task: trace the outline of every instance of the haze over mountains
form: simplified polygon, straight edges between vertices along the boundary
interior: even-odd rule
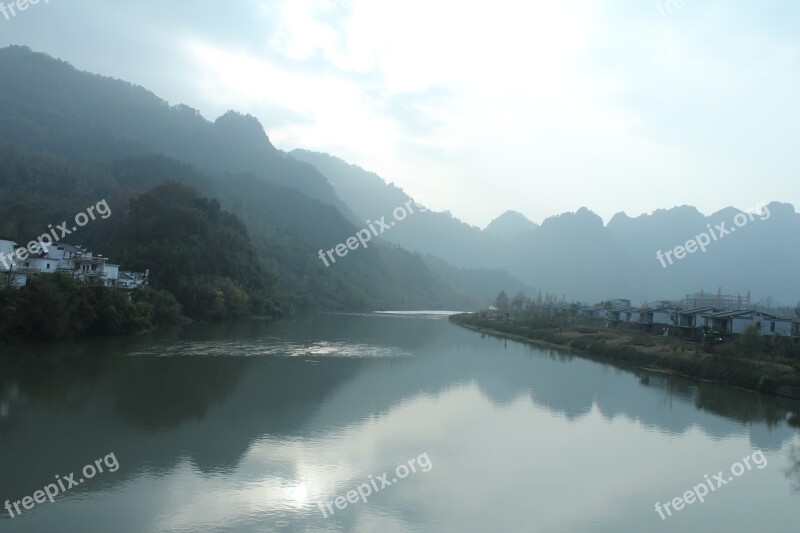
[[[701,290],[715,290],[721,286],[726,292],[746,294],[750,291],[755,299],[771,296],[775,302],[793,303],[800,295],[800,282],[796,274],[800,268],[800,216],[791,204],[768,203],[768,212],[708,246],[705,253],[698,252],[663,268],[655,252],[671,250],[722,222],[730,229],[738,209],[728,208],[707,216],[690,206],[676,207],[633,218],[619,212],[606,226],[600,217],[585,207],[548,218],[540,226],[514,211],[503,213],[482,230],[464,223],[446,213],[425,213],[416,215],[385,234],[383,238],[409,249],[435,255],[455,265],[471,267],[499,268],[539,289],[572,299],[592,302],[617,297],[628,298],[635,302],[675,298]],[[390,213],[409,198],[400,188],[386,183],[378,176],[327,154],[296,150],[291,155],[315,166],[327,177],[339,196],[361,217],[372,219]],[[754,197],[753,206],[765,200]]]
[[[707,217],[687,205],[633,218],[618,213],[607,225],[587,207],[548,218],[539,226],[515,211],[504,213],[482,230],[442,212],[415,213],[386,232],[368,248],[355,251],[326,269],[317,258],[317,250],[334,248],[371,221],[387,216],[411,199],[402,190],[374,174],[329,155],[301,150],[286,153],[274,148],[258,119],[230,111],[211,123],[186,105],[171,106],[145,89],[128,83],[77,71],[68,64],[19,46],[0,50],[0,140],[34,157],[45,154],[107,174],[107,193],[122,200],[168,181],[182,182],[217,200],[247,226],[254,248],[298,308],[343,309],[446,307],[466,308],[487,304],[501,289],[509,293],[541,290],[584,301],[621,297],[641,301],[676,297],[703,289],[772,297],[777,302],[792,303],[800,299],[800,217],[792,205],[772,202],[766,219],[757,218],[711,245],[705,253],[694,253],[664,269],[656,258],[657,250],[668,251],[723,221],[730,228],[738,211],[730,207]],[[0,216],[13,217],[8,206],[25,203],[25,196],[6,186]],[[752,205],[765,201],[754,186]],[[641,185],[657,191],[663,184],[649,184],[644,176]]]

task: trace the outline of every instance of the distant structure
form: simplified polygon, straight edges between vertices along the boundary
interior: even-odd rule
[[[687,294],[681,304],[682,307],[689,308],[694,308],[706,306],[712,306],[718,309],[727,310],[751,309],[750,296],[750,291],[744,298],[740,295],[722,294],[720,287],[715,294],[707,293],[703,290],[692,294]]]
[[[522,312],[529,314],[535,312],[554,317],[564,317],[568,319],[586,319],[605,322],[605,327],[625,329],[666,336],[677,335],[686,338],[693,338],[699,342],[708,335],[715,335],[731,337],[743,333],[749,326],[756,326],[762,336],[792,338],[800,342],[800,317],[783,317],[754,310],[751,306],[750,292],[746,296],[722,294],[721,287],[715,295],[702,291],[688,295],[681,301],[658,300],[633,307],[629,299],[615,298],[593,305],[588,305],[577,302],[570,303],[557,301],[548,294],[543,300],[541,295]],[[492,317],[491,307],[489,312],[478,313],[483,318]]]
[[[624,299],[617,298],[609,300],[611,308],[615,310],[628,308],[631,307],[631,301],[628,299]]]
[[[21,287],[27,285],[34,276],[41,274],[63,272],[83,281],[100,281],[104,286],[132,290],[147,284],[150,271],[143,273],[120,271],[120,265],[110,263],[108,258],[95,254],[83,247],[64,243],[43,245],[40,254],[28,254],[24,259],[20,259],[14,252],[17,248],[13,241],[0,239],[0,253],[3,259],[0,263],[0,275],[6,275],[13,286]]]

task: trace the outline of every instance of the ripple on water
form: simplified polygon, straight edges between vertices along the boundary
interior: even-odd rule
[[[188,341],[176,343],[150,346],[143,350],[129,353],[128,356],[147,356],[168,357],[183,356],[206,357],[258,357],[269,356],[273,357],[356,358],[388,358],[407,357],[412,354],[398,348],[361,343],[320,341],[311,343],[282,342],[278,343],[246,342],[239,340],[229,341],[206,341],[198,342]]]

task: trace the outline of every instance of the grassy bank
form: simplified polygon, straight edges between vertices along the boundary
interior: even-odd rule
[[[551,320],[494,320],[482,319],[469,314],[451,315],[451,322],[476,330],[543,346],[570,350],[589,357],[614,360],[653,370],[677,373],[686,376],[744,388],[756,391],[800,399],[800,360],[756,357],[736,353],[731,349],[721,350],[722,353],[705,353],[696,345],[670,337],[666,338],[621,330],[600,329],[589,326],[555,322]]]

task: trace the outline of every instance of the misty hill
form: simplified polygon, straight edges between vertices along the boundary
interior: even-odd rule
[[[517,278],[528,285],[573,299],[595,301],[616,297],[628,298],[637,303],[665,298],[678,298],[701,289],[712,290],[721,287],[727,292],[745,294],[750,290],[755,299],[771,296],[776,302],[792,303],[800,299],[800,282],[794,274],[800,267],[800,217],[789,204],[769,204],[771,216],[757,217],[738,230],[709,245],[704,253],[696,252],[664,268],[656,257],[656,251],[669,251],[724,221],[729,229],[739,211],[731,207],[706,217],[692,206],[682,206],[632,218],[620,212],[606,226],[598,215],[585,208],[551,217],[538,226],[519,213],[509,211],[497,218],[483,231],[463,223],[446,213],[424,213],[415,215],[388,231],[384,237],[408,248],[441,257],[457,267],[499,269],[510,274],[509,288]],[[388,214],[410,198],[402,190],[370,172],[330,155],[295,149],[291,155],[312,164],[328,178],[339,196],[359,216],[371,219]],[[437,261],[428,261],[435,268]]]
[[[504,242],[491,235],[485,235],[479,228],[469,225],[446,213],[428,211],[414,214],[381,236],[410,250],[435,255],[456,266],[468,268],[499,268],[501,263],[499,258],[504,249]],[[359,222],[379,219],[383,216],[390,220],[394,210],[413,199],[401,189],[375,174],[330,155],[298,149],[291,152],[292,157],[313,165],[328,179],[338,195],[358,218]]]
[[[12,46],[0,50],[0,139],[24,147],[59,155],[82,162],[107,164],[122,158],[155,154],[161,154],[196,165],[199,169],[210,174],[231,173],[250,173],[263,180],[297,189],[307,196],[344,209],[329,183],[312,166],[300,163],[274,148],[257,119],[230,111],[213,122],[205,120],[198,111],[184,105],[172,106],[144,88],[123,81],[79,71],[67,63],[24,47]]]
[[[18,46],[0,50],[0,140],[36,152],[47,152],[114,175],[123,186],[139,193],[172,180],[187,184],[204,194],[218,199],[245,222],[260,256],[271,263],[278,274],[280,287],[291,294],[299,308],[317,305],[327,309],[351,309],[396,307],[465,308],[475,305],[435,278],[421,258],[403,250],[376,242],[367,250],[358,250],[359,261],[343,261],[323,273],[316,251],[334,247],[363,227],[364,222],[341,201],[327,179],[314,167],[275,149],[257,119],[230,111],[212,123],[187,106],[171,106],[147,90],[129,83],[78,71],[69,64]],[[447,222],[471,233],[473,229],[446,215]],[[502,287],[493,287],[490,294],[496,294]]]
[[[387,216],[411,199],[401,189],[364,170],[331,156],[299,150],[288,155],[274,148],[257,119],[230,112],[211,123],[186,106],[171,106],[145,89],[124,82],[77,71],[68,64],[19,46],[0,50],[0,140],[34,152],[49,152],[81,166],[81,178],[60,185],[66,203],[53,199],[51,205],[64,211],[84,208],[75,198],[86,195],[88,175],[112,181],[111,192],[124,201],[170,180],[189,184],[202,194],[217,199],[245,223],[257,254],[275,270],[280,288],[296,296],[301,307],[322,301],[322,308],[435,306],[432,302],[464,302],[439,276],[469,268],[472,274],[500,269],[529,286],[583,301],[625,296],[636,302],[678,296],[701,289],[746,293],[749,289],[755,298],[771,295],[776,301],[793,302],[800,298],[800,282],[797,278],[800,223],[791,205],[772,203],[770,218],[753,221],[700,251],[664,268],[656,258],[657,250],[668,251],[723,221],[730,228],[738,211],[730,208],[706,217],[688,205],[634,218],[619,213],[607,224],[586,208],[546,219],[539,227],[514,213],[505,213],[484,230],[463,223],[448,213],[418,212],[381,235],[382,240],[422,254],[432,254],[451,264],[446,267],[393,246],[377,244],[359,252],[359,261],[344,261],[324,270],[315,253],[344,241],[368,221]],[[10,189],[3,206],[24,226],[27,214],[41,212],[34,201]]]
[[[386,308],[409,309],[427,307],[465,309],[475,305],[474,301],[455,292],[432,273],[420,257],[407,251],[379,241],[371,241],[367,249],[358,249],[327,269],[318,258],[317,250],[330,248],[352,236],[358,230],[336,208],[307,197],[296,190],[268,183],[251,175],[226,175],[222,180],[215,180],[182,163],[160,156],[126,159],[115,163],[114,170],[122,185],[134,187],[144,184],[148,186],[170,180],[198,187],[221,201],[223,206],[238,214],[248,227],[256,250],[274,268],[280,287],[291,296],[295,305],[304,309],[319,307],[324,309],[345,310]]]
[[[59,221],[86,207],[87,198],[105,197],[114,204],[115,213],[124,213],[132,197],[172,180],[194,186],[201,194],[220,199],[225,207],[235,212],[247,225],[254,246],[296,309],[468,308],[476,304],[453,291],[432,274],[419,256],[378,242],[326,270],[317,257],[317,250],[341,243],[358,230],[340,213],[347,209],[317,170],[274,149],[257,120],[231,112],[211,124],[184,106],[171,107],[147,91],[127,83],[77,71],[68,64],[18,46],[0,50],[0,140],[20,148],[16,151],[6,146],[3,181],[4,237],[25,242],[45,229],[48,223]],[[110,238],[85,231],[75,242],[109,250]],[[35,152],[47,152],[61,156],[60,160],[41,156]]]
[[[268,302],[268,307],[285,309],[284,300],[297,309],[361,310],[390,308],[411,309],[426,307],[468,309],[477,303],[457,293],[434,276],[418,255],[378,242],[326,270],[315,254],[320,247],[343,241],[357,230],[333,207],[305,196],[295,190],[271,184],[250,175],[230,176],[218,181],[183,163],[161,156],[148,156],[117,161],[107,170],[50,156],[37,155],[0,143],[0,195],[5,201],[0,207],[0,235],[23,243],[42,233],[48,224],[69,218],[102,198],[107,200],[113,214],[108,220],[88,225],[70,237],[73,244],[84,244],[133,268],[153,271],[154,279],[180,297],[185,285],[181,278],[197,270],[198,278],[211,275],[216,279],[231,278],[250,296]],[[156,210],[154,198],[143,203],[141,194],[153,190],[182,191],[166,183],[186,185],[219,200],[222,206],[238,214],[235,221],[215,233],[207,226],[217,209],[191,197],[191,193],[174,193],[164,209]],[[181,301],[199,314],[198,289]],[[138,206],[139,217],[130,215],[131,201]],[[247,258],[251,245],[258,257]],[[248,230],[238,227],[240,218]]]
[[[536,229],[538,225],[528,219],[520,213],[515,211],[509,210],[504,213],[490,222],[490,224],[484,229],[484,233],[505,241],[510,241],[526,233]]]
[[[493,304],[498,292],[496,287],[500,287],[512,296],[522,292],[529,296],[535,295],[536,291],[533,287],[510,275],[502,269],[464,268],[458,268],[431,254],[426,254],[423,259],[433,273],[450,287],[460,293],[472,298],[484,308]]]
[[[759,216],[707,246],[705,253],[699,250],[671,263],[665,259],[666,269],[656,257],[657,251],[667,252],[723,222],[727,231],[735,226],[734,219],[741,211],[728,208],[706,217],[693,207],[683,206],[633,218],[618,213],[605,227],[599,216],[584,208],[576,212],[548,219],[534,232],[519,237],[510,244],[514,254],[508,258],[508,271],[529,281],[535,279],[537,285],[578,299],[597,300],[613,297],[628,297],[636,303],[663,298],[675,298],[702,289],[713,290],[721,286],[724,292],[746,294],[749,290],[756,299],[770,296],[777,302],[793,303],[800,299],[800,281],[796,274],[800,269],[800,217],[791,205],[774,202],[768,205],[768,214]]]

